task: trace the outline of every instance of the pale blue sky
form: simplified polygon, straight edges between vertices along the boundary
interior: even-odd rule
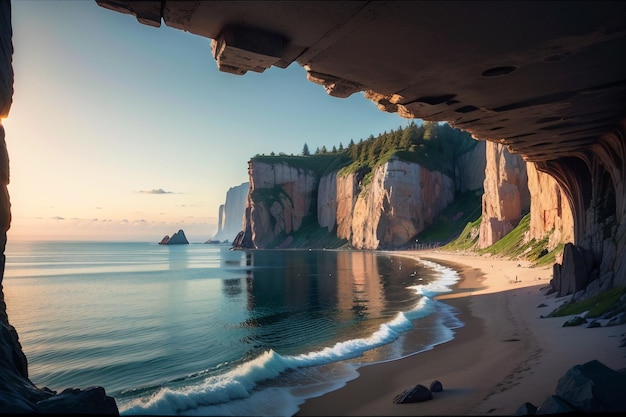
[[[14,0],[12,6],[15,81],[13,103],[8,119],[4,121],[11,166],[11,196],[13,220],[8,239],[111,240],[157,241],[182,227],[191,242],[202,242],[215,235],[218,210],[229,188],[247,181],[247,162],[253,155],[273,152],[300,154],[306,141],[312,151],[324,145],[330,148],[406,125],[409,120],[380,111],[359,93],[345,100],[328,96],[322,87],[306,80],[306,71],[295,62],[288,69],[272,68],[261,74],[250,72],[242,76],[219,72],[211,55],[210,40],[167,27],[155,28],[139,24],[135,18],[99,7],[94,1]],[[148,193],[159,188],[168,193]]]

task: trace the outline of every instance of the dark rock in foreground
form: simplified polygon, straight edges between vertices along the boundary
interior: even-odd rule
[[[68,388],[59,394],[51,397],[36,404],[38,411],[42,413],[57,414],[107,414],[120,415],[115,401],[112,397],[106,396],[104,388],[100,387],[90,387],[84,390]]]
[[[13,327],[6,322],[5,318],[0,313],[0,414],[37,414],[41,413],[56,414],[85,414],[120,415],[115,399],[106,395],[104,388],[100,387],[92,387],[84,390],[76,389],[68,389],[59,394],[45,387],[41,389],[35,386],[28,378],[26,359],[22,352],[18,337]],[[0,305],[3,305],[3,295],[0,289]]]
[[[626,374],[613,370],[595,359],[582,365],[577,365],[571,368],[567,372],[558,382],[555,395],[549,396],[533,414],[532,410],[533,404],[526,403],[518,409],[517,415],[536,415],[560,413],[626,413],[626,401],[624,401],[624,393],[626,393]]]
[[[422,402],[427,401],[433,399],[433,396],[430,390],[426,387],[420,384],[419,384],[409,390],[407,390],[396,396],[393,401],[396,404],[402,404]]]
[[[158,243],[161,244],[189,244],[189,243],[185,235],[183,230],[181,229],[170,237],[168,235],[164,236],[162,240]]]
[[[443,391],[443,387],[442,383],[438,380],[433,380],[430,386],[430,391],[433,392],[441,392]]]

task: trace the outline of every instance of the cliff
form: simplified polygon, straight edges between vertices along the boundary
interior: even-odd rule
[[[562,189],[554,178],[538,170],[533,162],[526,162],[518,155],[510,154],[504,146],[488,141],[486,151],[486,162],[481,224],[479,234],[478,247],[482,249],[491,246],[512,230],[526,213],[530,213],[530,224],[524,242],[547,240],[546,250],[551,251],[561,244],[574,241],[573,217],[571,209]]]
[[[455,191],[453,179],[437,171],[430,171],[417,164],[401,161],[393,158],[385,164],[375,169],[372,180],[357,197],[353,210],[350,241],[353,247],[359,249],[388,249],[401,247],[411,241],[411,239],[433,221],[434,217],[453,200]]]
[[[227,191],[225,203],[219,207],[218,220],[218,229],[212,240],[220,242],[227,241],[233,241],[237,234],[243,230],[243,219],[249,187],[249,183],[245,182],[238,186],[232,187]]]
[[[250,187],[246,204],[244,218],[244,234],[254,248],[282,247],[289,246],[292,233],[299,230],[305,217],[310,214],[312,204],[316,199],[319,179],[313,170],[291,166],[285,162],[277,163],[268,163],[257,161],[250,161],[248,170]]]
[[[321,229],[338,242],[347,242],[356,249],[369,249],[397,248],[409,243],[413,237],[431,223],[435,216],[453,200],[455,191],[454,180],[438,171],[431,171],[417,164],[393,158],[378,167],[367,177],[360,173],[336,170],[321,176],[310,170],[291,166],[286,162],[271,164],[263,162],[257,158],[249,161],[250,190],[244,216],[244,231],[238,238],[235,246],[259,248],[292,247],[297,246],[296,241],[311,243],[297,235],[306,227],[308,234],[313,229]]]
[[[492,142],[486,142],[486,163],[485,172],[482,217],[479,239],[479,248],[486,248],[499,240],[513,229],[530,209],[530,193],[528,189],[528,182],[525,162],[517,155],[510,154],[503,145]]]
[[[527,166],[528,188],[531,194],[529,239],[542,239],[548,236],[548,249],[551,250],[561,243],[568,242],[573,242],[574,238],[573,218],[571,209],[564,194],[562,189],[553,177],[537,170],[534,163],[528,162]]]

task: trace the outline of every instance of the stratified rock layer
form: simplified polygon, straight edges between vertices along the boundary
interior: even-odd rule
[[[375,169],[372,180],[358,196],[353,210],[350,239],[352,246],[359,249],[397,248],[407,243],[433,221],[434,217],[454,199],[454,184],[451,178],[437,171],[430,171],[416,164],[393,159]]]
[[[356,173],[340,174],[336,171],[318,178],[313,171],[292,167],[285,163],[270,164],[254,160],[249,163],[250,186],[244,224],[244,233],[237,238],[238,245],[246,247],[247,243],[256,248],[288,247],[292,241],[290,235],[300,230],[305,218],[316,222],[316,227],[320,227],[342,239],[346,239],[356,249],[396,248],[403,245],[432,222],[435,216],[453,200],[455,191],[453,180],[440,172],[428,170],[416,164],[393,158],[386,163],[376,168],[369,183],[364,186],[362,176]]]
[[[528,162],[527,166],[528,188],[531,195],[530,203],[530,211],[531,215],[530,222],[529,239],[542,239],[549,235],[548,245],[548,249],[551,250],[562,242],[574,242],[574,237],[573,233],[574,229],[573,220],[571,209],[560,185],[551,176],[536,169],[534,163]]]
[[[527,183],[526,163],[517,155],[510,154],[504,146],[489,141],[486,146],[486,161],[483,202],[482,219],[480,230],[479,247],[484,248],[493,244],[510,232],[517,224],[530,207],[530,196]]]

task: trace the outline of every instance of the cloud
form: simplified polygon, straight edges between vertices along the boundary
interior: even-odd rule
[[[161,188],[157,189],[153,189],[148,191],[144,190],[138,191],[139,193],[152,194],[170,194],[174,193],[170,191],[166,191]]]
[[[65,220],[65,218],[60,216],[55,216],[53,217],[52,218],[52,219],[57,220]]]

